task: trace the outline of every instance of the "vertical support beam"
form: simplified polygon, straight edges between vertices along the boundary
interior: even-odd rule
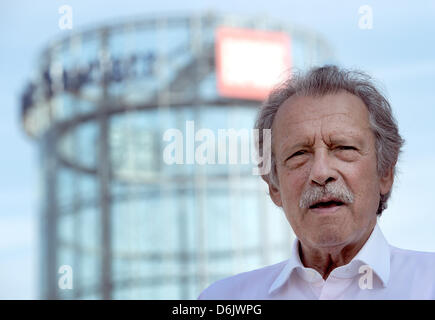
[[[179,299],[189,299],[188,274],[190,269],[191,264],[188,257],[189,257],[188,250],[189,249],[187,241],[188,229],[187,220],[186,222],[188,212],[186,212],[187,204],[186,198],[187,196],[186,189],[181,185],[174,193],[174,195],[179,204],[178,209],[178,219],[177,223],[178,229],[179,253],[180,258],[178,262],[179,266],[178,267],[180,278]]]
[[[99,197],[101,224],[101,269],[102,299],[112,299],[112,246],[111,223],[111,206],[110,183],[110,150],[108,133],[109,131],[109,127],[108,120],[106,115],[100,115],[99,123],[100,131],[100,137],[98,153],[99,168],[98,171],[100,191]]]
[[[189,228],[187,221],[187,215],[188,201],[190,194],[188,185],[180,185],[171,193],[178,205],[177,212],[173,211],[177,216],[178,247],[179,255],[175,255],[179,257],[178,263],[179,281],[179,299],[190,299],[189,292],[190,271],[193,264],[189,257],[193,256],[189,250],[188,239],[189,231],[195,228]],[[173,111],[176,116],[177,127],[181,129],[185,127],[185,119],[179,109]]]
[[[109,123],[110,119],[106,108],[110,108],[107,104],[109,100],[108,87],[107,68],[109,64],[108,38],[109,36],[107,31],[103,29],[101,37],[101,52],[102,82],[103,98],[99,106],[98,122],[99,126],[98,157],[97,155],[98,162],[99,196],[100,217],[101,227],[101,279],[100,281],[102,298],[106,300],[112,299],[112,244],[111,221],[111,192],[110,188],[111,182],[110,144],[109,137],[110,128]]]
[[[83,237],[82,226],[82,215],[80,211],[82,206],[83,199],[81,194],[82,190],[78,187],[80,183],[81,177],[79,170],[75,170],[73,174],[73,183],[75,187],[73,194],[73,226],[74,244],[73,261],[74,279],[78,279],[81,280],[81,272],[82,256],[83,252],[81,252],[82,242]],[[74,131],[72,138],[73,142],[72,144],[73,152],[75,156],[75,161],[79,162],[80,148],[80,141],[77,135],[77,131]],[[76,299],[80,298],[81,293],[80,286],[75,285],[73,292],[73,297]]]
[[[42,296],[47,299],[59,299],[57,279],[57,273],[58,237],[57,232],[58,218],[58,209],[57,198],[58,194],[57,185],[58,166],[57,155],[57,128],[55,123],[52,100],[46,101],[48,108],[48,121],[52,127],[47,131],[42,139],[41,154],[41,160],[43,168],[43,182],[41,180],[43,205],[42,212],[42,218],[40,223],[42,254],[41,264],[42,278]],[[52,59],[52,49],[47,51],[45,64],[49,70]],[[54,89],[51,86],[50,90]]]
[[[168,65],[171,65],[171,57],[168,57],[169,48],[168,23],[168,19],[161,18],[156,25],[156,31],[158,44],[156,49],[157,57],[157,78],[158,88],[157,97],[157,109],[159,121],[159,136],[163,137],[163,128],[170,128],[170,119],[172,116],[171,103],[172,99],[170,88],[170,81],[168,81],[167,74]],[[166,182],[161,182],[158,184],[159,190],[160,203],[173,200],[176,201],[175,197],[179,195],[176,191],[171,191],[172,187]],[[177,248],[167,252],[167,254],[176,258],[176,264],[182,264],[183,257],[180,253],[181,242]],[[172,219],[178,219],[180,214],[179,209],[175,208],[168,213],[167,214],[173,215]],[[159,141],[159,154],[163,155],[163,144]],[[173,262],[165,256],[163,262],[165,264],[169,264]],[[181,289],[181,285],[176,276],[177,281],[175,284]],[[179,290],[179,299],[182,299],[183,291]],[[161,241],[168,241],[168,239],[164,234]],[[187,272],[179,267],[179,272],[182,273]],[[160,174],[163,175],[164,170],[160,170]],[[164,177],[162,175],[162,181],[165,181]],[[177,220],[178,224],[181,221]]]
[[[57,200],[57,176],[58,168],[57,161],[56,138],[56,132],[54,127],[52,130],[48,131],[42,140],[41,151],[41,159],[43,170],[41,185],[42,189],[42,195],[43,203],[40,226],[40,241],[42,251],[41,258],[41,294],[42,298],[51,300],[58,299],[57,272],[57,252],[58,248],[57,225],[58,221],[57,216],[58,211]]]
[[[195,201],[196,225],[196,229],[198,249],[198,284],[201,291],[208,285],[209,279],[207,231],[207,219],[205,211],[207,198],[206,199],[207,178],[204,167],[194,164],[194,170],[193,183]],[[193,105],[193,118],[196,128],[201,128],[200,117],[201,107],[198,103],[200,99],[199,91],[204,65],[208,60],[204,57],[203,38],[203,22],[201,16],[193,16],[190,23],[191,41],[191,49],[193,57],[197,62],[195,66],[193,81],[196,90],[194,94],[196,100]]]

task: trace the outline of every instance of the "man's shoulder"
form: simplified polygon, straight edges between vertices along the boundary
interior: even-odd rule
[[[415,270],[422,268],[428,268],[435,271],[435,252],[426,252],[422,251],[410,250],[396,247],[390,245],[390,251],[392,255],[392,262],[401,267],[409,266]]]
[[[289,260],[285,260],[278,263],[261,268],[245,272],[219,280],[213,283],[202,292],[198,298],[199,299],[213,300],[222,299],[222,300],[229,299],[259,299],[264,298],[273,282],[279,274],[287,262]]]
[[[404,285],[409,287],[409,291],[415,299],[435,299],[435,252],[427,252],[404,249],[390,246],[391,258],[391,273],[397,283],[402,286]]]
[[[390,245],[390,249],[393,254],[398,256],[399,257],[407,259],[421,259],[427,261],[434,261],[435,259],[435,252],[430,252],[413,250],[405,249],[397,247]]]

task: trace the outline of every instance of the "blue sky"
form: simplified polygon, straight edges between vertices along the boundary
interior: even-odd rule
[[[65,3],[73,7],[73,29],[143,14],[162,13],[188,13],[212,10],[222,13],[269,18],[310,28],[323,34],[333,47],[338,60],[343,66],[360,68],[370,73],[379,80],[391,101],[400,129],[406,143],[399,165],[400,173],[396,182],[390,204],[380,221],[383,230],[387,238],[393,245],[416,250],[435,251],[435,213],[429,200],[435,196],[432,184],[435,179],[435,130],[433,126],[435,115],[434,89],[435,85],[435,45],[432,38],[435,33],[435,1],[429,1],[335,1],[277,1],[273,0],[169,1],[84,1],[74,0],[33,2],[20,0],[0,2],[0,40],[2,44],[1,57],[0,95],[3,105],[0,111],[0,147],[2,151],[0,173],[0,299],[16,298],[31,299],[37,297],[38,263],[38,162],[37,145],[24,135],[20,122],[18,98],[24,84],[34,69],[39,52],[51,39],[68,33],[58,28],[58,8]],[[365,30],[358,29],[358,7],[369,4],[373,10],[373,29]]]

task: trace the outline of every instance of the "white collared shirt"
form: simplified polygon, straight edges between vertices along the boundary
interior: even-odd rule
[[[257,299],[261,300],[268,299],[435,299],[435,253],[422,252],[400,249],[389,245],[385,239],[378,225],[376,225],[369,238],[355,257],[346,265],[335,268],[325,281],[315,269],[304,267],[300,259],[298,247],[299,243],[298,238],[294,241],[292,253],[290,259],[259,269],[243,273],[215,282],[202,292],[197,299]]]

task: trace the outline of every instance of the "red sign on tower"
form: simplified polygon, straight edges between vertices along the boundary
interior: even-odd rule
[[[259,100],[265,99],[273,86],[280,82],[289,70],[291,66],[290,43],[290,39],[288,35],[282,32],[274,32],[244,29],[222,27],[217,29],[215,51],[218,92],[221,96],[246,99]]]

